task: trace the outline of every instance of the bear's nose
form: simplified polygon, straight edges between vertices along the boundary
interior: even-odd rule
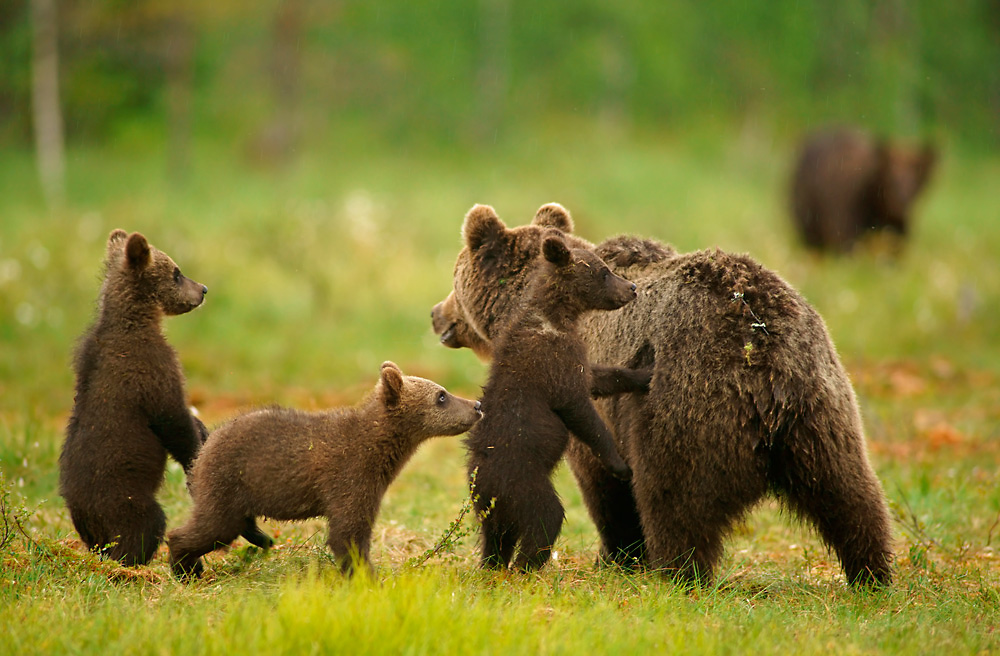
[[[203,295],[207,295],[208,291],[208,290],[207,286],[203,285],[202,287],[202,291]]]
[[[479,401],[477,400],[474,405],[474,409],[478,411],[482,410],[481,409],[481,401]]]
[[[635,292],[637,288],[636,284],[635,283],[631,283],[631,291]]]

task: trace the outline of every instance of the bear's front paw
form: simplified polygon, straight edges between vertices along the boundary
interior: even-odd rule
[[[637,369],[633,370],[637,387],[636,391],[644,394],[649,392],[649,391],[653,376],[654,368],[646,368],[642,369]]]
[[[633,476],[632,470],[624,461],[620,466],[616,466],[611,469],[613,475],[620,480],[625,481],[630,481]]]
[[[199,446],[204,444],[207,439],[210,432],[203,422],[196,416],[192,415],[192,421],[195,428],[195,432],[199,442]]]

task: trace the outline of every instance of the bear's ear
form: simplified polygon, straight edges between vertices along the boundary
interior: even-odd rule
[[[128,236],[124,230],[119,229],[115,229],[109,235],[106,247],[105,262],[106,266],[111,266],[112,262],[117,262],[124,247]]]
[[[557,236],[550,236],[544,239],[542,249],[545,259],[560,267],[568,265],[571,258],[570,250],[562,239]]]
[[[121,229],[115,229],[110,233],[107,244],[107,248],[109,251],[115,248],[122,246],[126,241],[128,235],[126,231]]]
[[[403,375],[400,369],[392,362],[386,361],[381,367],[381,379],[383,390],[383,400],[386,405],[391,407],[398,405],[402,397],[403,387]]]
[[[506,231],[506,226],[499,218],[493,208],[487,205],[477,204],[470,209],[465,218],[462,228],[463,239],[470,250],[477,250],[484,245],[495,243]]]
[[[570,213],[564,207],[557,203],[550,203],[540,207],[532,220],[533,225],[556,228],[568,234],[573,232],[574,226]]]
[[[136,232],[129,235],[126,245],[126,260],[127,264],[130,268],[137,269],[143,268],[149,264],[151,260],[151,254],[150,247],[146,239],[142,234]]]

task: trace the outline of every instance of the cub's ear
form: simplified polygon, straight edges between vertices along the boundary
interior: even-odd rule
[[[136,232],[129,235],[126,245],[126,262],[129,267],[135,269],[141,269],[147,266],[151,260],[151,254],[150,247],[146,239],[142,234]]]
[[[117,262],[116,259],[124,248],[128,234],[123,230],[119,229],[115,229],[109,235],[106,247],[105,262],[107,266],[111,266],[111,262]]]
[[[386,405],[391,407],[398,405],[402,397],[403,387],[403,375],[398,366],[388,360],[381,367],[381,381],[383,389],[383,400]]]
[[[462,228],[463,239],[470,250],[477,250],[484,245],[489,245],[499,240],[506,231],[506,226],[499,218],[493,208],[487,205],[477,204],[470,209],[465,218]]]
[[[544,239],[542,249],[545,259],[560,267],[568,265],[571,259],[570,250],[562,239],[557,236],[550,236]]]
[[[119,229],[115,229],[110,233],[107,244],[108,250],[122,246],[126,241],[128,235],[125,230]]]
[[[540,207],[532,220],[533,225],[556,228],[563,232],[568,234],[573,232],[574,226],[570,213],[561,205],[557,203],[550,203]]]

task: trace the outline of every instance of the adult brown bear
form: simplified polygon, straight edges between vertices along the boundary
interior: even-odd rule
[[[850,584],[888,584],[891,580],[891,537],[889,516],[881,485],[868,461],[862,425],[853,390],[820,316],[789,284],[748,257],[715,250],[681,254],[652,240],[617,236],[594,249],[614,272],[638,284],[638,299],[617,312],[592,313],[580,322],[590,361],[633,368],[654,367],[649,393],[606,398],[596,404],[615,434],[619,451],[634,471],[631,484],[615,479],[582,443],[572,439],[567,456],[602,540],[602,559],[628,566],[639,562],[689,581],[710,579],[731,526],[771,491],[793,511],[813,523],[826,543],[837,553]],[[472,346],[483,358],[491,355],[491,344],[518,307],[532,272],[541,264],[538,255],[546,229],[559,228],[573,247],[589,247],[587,242],[571,235],[572,219],[560,205],[552,204],[541,207],[531,225],[508,229],[490,208],[474,207],[467,218],[488,216],[493,229],[474,231],[490,238],[467,241],[456,262],[453,292],[432,310],[433,327],[447,346]]]
[[[808,137],[803,146],[793,174],[791,193],[792,212],[796,227],[805,245],[813,249],[846,252],[868,233],[879,231],[894,233],[902,240],[909,232],[911,207],[924,188],[934,168],[937,157],[935,147],[928,145],[913,147],[876,139],[861,131],[843,128],[816,133]]]

